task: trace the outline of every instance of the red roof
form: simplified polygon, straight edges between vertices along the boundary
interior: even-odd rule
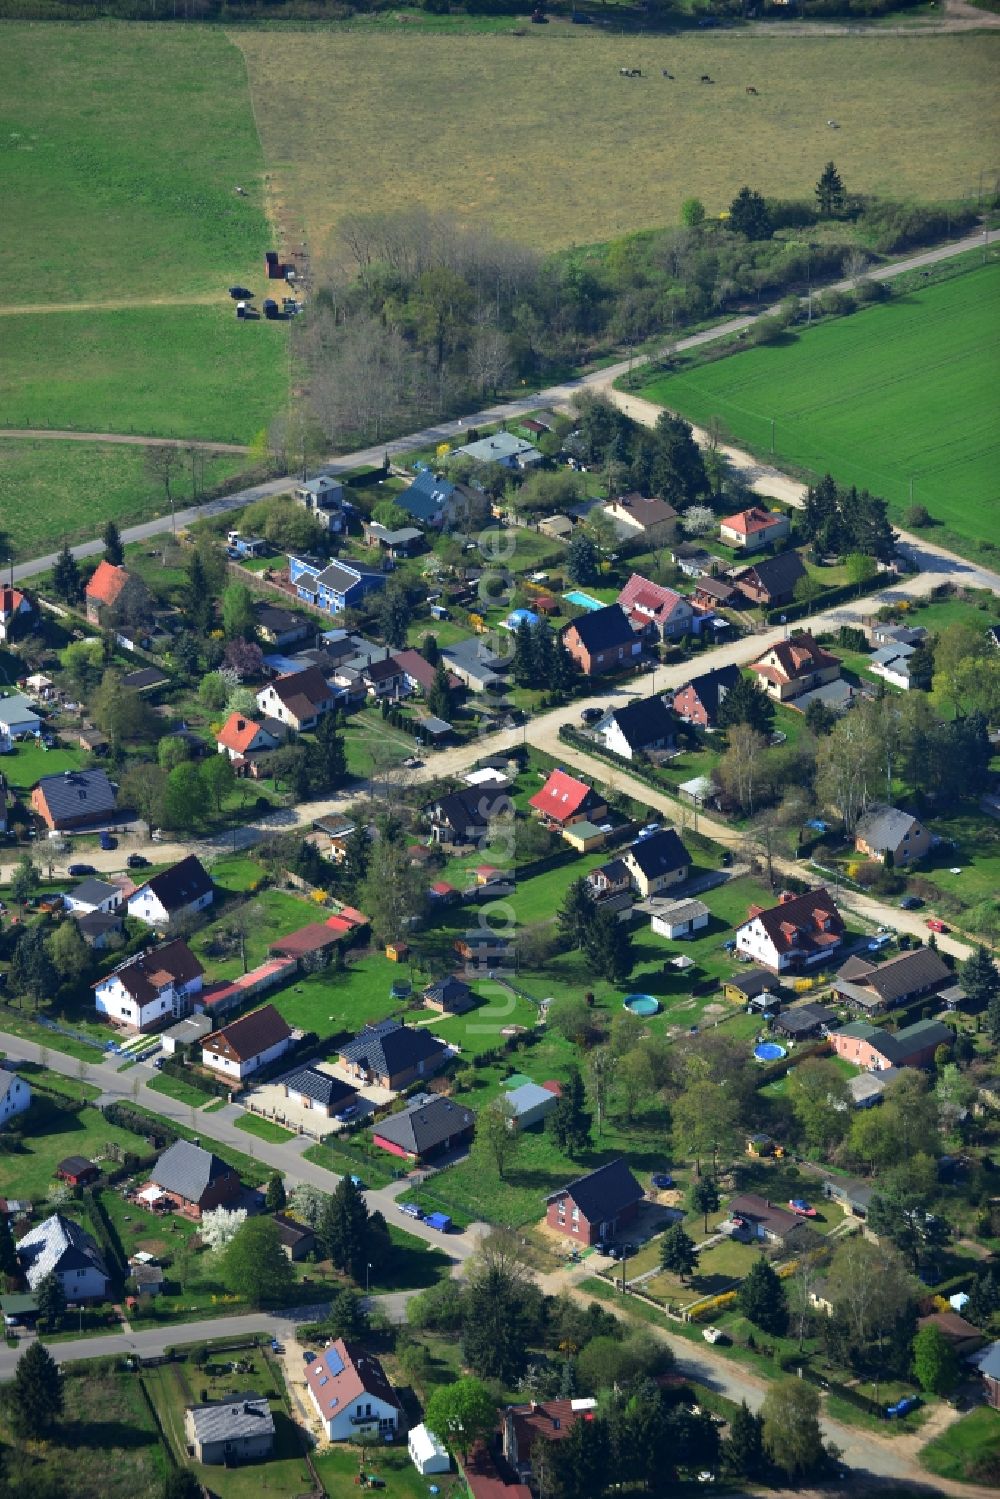
[[[785,518],[780,514],[771,513],[759,506],[758,505],[724,518],[721,522],[722,526],[739,534],[750,535],[767,529]]]
[[[540,1085],[546,1090],[552,1093],[557,1097],[561,1097],[561,1084],[556,1080],[546,1080]]]
[[[432,884],[430,888],[435,895],[442,896],[446,896],[455,893],[455,887],[446,881],[441,880]]]
[[[531,1491],[527,1484],[501,1476],[496,1460],[488,1447],[480,1442],[473,1450],[463,1468],[465,1480],[473,1499],[532,1499]],[[504,1463],[504,1472],[509,1471]]]
[[[331,931],[327,924],[320,923],[310,923],[302,928],[269,944],[269,951],[279,955],[297,957],[328,947],[340,940],[341,933]]]
[[[367,916],[356,908],[348,905],[342,907],[338,914],[344,919],[355,925],[366,926],[370,924]]]
[[[617,603],[629,613],[637,612],[646,617],[657,619],[668,618],[682,598],[676,591],[654,583],[639,574],[633,573],[627,583],[618,596]]]
[[[326,919],[325,926],[333,931],[342,934],[346,934],[354,930],[354,924],[342,916],[334,915]]]
[[[216,736],[218,743],[238,754],[245,754],[249,748],[260,729],[260,725],[238,713],[233,712]]]
[[[8,586],[0,588],[0,615],[5,617],[15,614],[25,601],[25,596],[20,591]]]
[[[396,652],[391,658],[397,668],[413,680],[425,691],[429,691],[434,682],[436,671],[416,649],[404,649]],[[454,689],[463,685],[460,678],[448,672],[448,683]]]
[[[530,800],[529,805],[557,821],[564,821],[578,812],[592,792],[592,788],[561,770],[551,772],[545,784]]]
[[[759,659],[751,664],[751,670],[777,684],[793,681],[797,678],[838,664],[838,659],[822,649],[809,632],[801,632],[768,648]],[[774,665],[768,661],[767,657],[773,657]]]
[[[102,560],[86,585],[85,594],[88,599],[109,606],[113,605],[119,596],[129,579],[128,571],[122,567],[111,564],[106,560]]]

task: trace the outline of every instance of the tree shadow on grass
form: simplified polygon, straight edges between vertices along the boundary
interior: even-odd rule
[[[60,1445],[74,1451],[84,1448],[107,1452],[113,1449],[133,1449],[156,1445],[158,1441],[156,1433],[119,1421],[100,1422],[68,1419],[62,1422],[59,1428]]]

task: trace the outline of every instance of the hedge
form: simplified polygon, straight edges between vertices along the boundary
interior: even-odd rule
[[[822,612],[836,605],[879,591],[887,585],[886,576],[879,571],[866,585],[846,584],[824,590],[808,601],[795,601],[785,606],[768,611],[764,616],[766,624],[775,625],[796,620],[812,614]]]

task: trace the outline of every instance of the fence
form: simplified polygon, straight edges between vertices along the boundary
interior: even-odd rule
[[[28,1023],[38,1025],[41,1029],[60,1034],[89,1046],[102,1053],[112,1048],[114,1044],[101,1041],[86,1033],[67,1026],[40,1015],[26,1013],[22,1011],[18,1013],[20,1019]]]

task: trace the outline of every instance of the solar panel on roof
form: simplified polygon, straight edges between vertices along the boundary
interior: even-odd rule
[[[331,1374],[336,1376],[343,1372],[345,1366],[342,1359],[335,1349],[331,1348],[325,1353],[325,1358]]]

